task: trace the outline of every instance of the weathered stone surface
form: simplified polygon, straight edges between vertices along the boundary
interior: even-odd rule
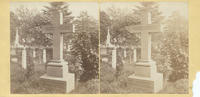
[[[25,69],[27,68],[27,58],[26,60],[27,56],[27,53],[26,48],[23,48],[22,53],[22,68]]]
[[[66,61],[52,60],[51,61],[47,63],[47,68],[46,66],[47,71],[46,69],[47,73],[44,75],[40,77],[45,80],[52,85],[49,86],[54,86],[55,84],[57,85],[58,83],[58,87],[59,87],[65,90],[66,93],[68,93],[72,91],[75,87],[75,75],[73,73],[69,73],[68,70],[68,63]]]
[[[52,92],[50,93],[66,93],[66,81],[62,80],[54,79],[51,78],[53,77],[49,77],[45,75],[44,75],[42,76],[41,77],[41,81],[43,84],[44,88],[46,88],[50,91]]]
[[[52,60],[48,62],[46,66],[46,71],[48,76],[59,77],[63,77],[63,75],[68,73],[68,63],[65,61],[60,61],[58,60],[54,61],[56,60]]]
[[[101,47],[100,51],[101,59],[103,62],[110,64],[112,64],[112,52],[113,48],[111,47]]]
[[[44,28],[43,31],[46,32],[53,32],[53,60],[49,61],[46,65],[46,74],[42,76],[41,77],[41,78],[46,80],[46,81],[50,82],[51,85],[57,84],[57,83],[62,85],[59,86],[65,86],[63,87],[66,93],[68,93],[74,89],[75,87],[75,78],[74,74],[68,72],[68,62],[64,61],[63,56],[63,35],[65,31],[62,31],[66,29],[66,25],[63,25],[63,16],[62,12],[56,11],[56,9],[52,18],[51,17],[52,23],[53,25],[48,26],[50,27],[42,27]],[[43,56],[43,60],[44,58],[46,63],[46,51],[45,49]],[[71,30],[68,32],[72,32],[72,28]],[[60,19],[59,17],[60,15]]]
[[[57,77],[62,77],[63,75],[62,76],[63,71],[62,66],[47,66],[47,70],[46,71],[48,76]]]
[[[71,73],[67,73],[66,75],[65,73],[65,77],[54,77],[46,75],[41,76],[41,80],[44,81],[45,84],[44,84],[46,88],[51,89],[51,91],[57,91],[57,93],[68,93],[72,91],[75,87],[75,75]]]
[[[117,51],[115,47],[112,51],[112,68],[116,69],[117,65]]]
[[[147,93],[152,92],[154,93],[160,91],[163,87],[163,75],[158,73],[157,74],[156,62],[152,61],[151,58],[151,34],[155,32],[161,32],[160,27],[161,29],[160,25],[151,24],[151,13],[146,11],[144,12],[144,16],[143,14],[141,23],[143,24],[135,26],[131,26],[127,27],[130,32],[133,32],[134,29],[137,32],[141,32],[141,60],[137,61],[136,65],[135,66],[135,74],[130,76],[129,75],[130,84],[133,85],[134,89],[137,89]]]
[[[140,61],[136,63],[135,68],[135,75],[137,76],[146,77],[150,77],[155,76],[153,75],[157,72],[156,63],[153,61],[148,61],[142,62],[144,61]]]
[[[132,84],[132,89],[140,90],[142,93],[156,93],[160,91],[163,87],[163,75],[159,73],[157,73],[152,77],[151,78],[145,77],[140,77],[133,75],[129,76],[129,80],[128,81],[131,86]]]

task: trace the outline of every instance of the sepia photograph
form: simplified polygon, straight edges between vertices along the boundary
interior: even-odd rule
[[[100,5],[100,93],[105,94],[133,94],[137,93],[146,94],[156,93],[161,94],[188,94],[189,82],[188,78],[189,72],[189,45],[188,22],[188,6],[187,2],[101,2]]]
[[[97,2],[10,2],[10,84],[10,94],[64,94],[66,93],[71,94],[94,94],[99,93],[100,89],[99,74],[99,50],[98,46],[99,42],[99,8]]]
[[[188,2],[145,2],[64,2],[10,2],[10,88],[10,93],[13,94],[100,94],[153,94],[189,94],[189,38],[188,15]]]

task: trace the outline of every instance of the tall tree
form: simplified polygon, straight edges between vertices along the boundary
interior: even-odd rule
[[[64,2],[51,2],[50,1],[49,6],[44,6],[45,8],[45,10],[43,10],[44,16],[45,14],[45,18],[48,23],[51,23],[51,21],[54,16],[53,12],[56,11],[57,12],[61,11],[63,14],[64,24],[69,23],[72,21],[73,17],[71,16],[71,12],[68,7],[69,7],[69,4]]]
[[[15,33],[16,32],[16,28],[20,29],[19,30],[19,34],[18,32],[20,38],[19,40],[20,44],[24,45],[33,46],[33,45],[36,46],[41,46],[43,45],[45,40],[47,41],[49,40],[46,40],[44,34],[42,34],[40,27],[43,23],[42,14],[38,11],[33,9],[31,10],[27,8],[23,7],[20,7],[15,10],[17,11],[11,12],[11,19],[12,21],[11,26],[12,32],[10,33]],[[12,35],[14,34],[10,34]]]
[[[152,23],[161,23],[164,17],[163,17],[161,12],[159,10],[159,4],[155,2],[140,2],[140,5],[134,7],[136,8],[133,9],[134,15],[135,13],[137,17],[140,21],[140,23],[142,18],[141,17],[144,12],[144,11],[148,11],[151,12],[152,16]]]
[[[114,6],[111,7],[107,9],[106,14],[109,16],[106,18],[104,18],[102,14],[101,18],[101,22],[102,20],[101,25],[102,25],[101,29],[101,33],[106,33],[105,35],[107,35],[107,32],[108,27],[110,28],[111,40],[111,41],[113,44],[124,45],[134,45],[138,44],[138,36],[137,38],[136,34],[130,33],[125,29],[125,26],[133,25],[138,24],[138,20],[135,17],[135,15],[129,12],[124,9],[117,8]],[[110,26],[105,25],[103,24],[107,24],[102,22],[107,20],[110,20],[106,22],[110,22]]]
[[[181,14],[177,12],[173,12],[172,14],[166,22],[166,26],[164,34],[164,38],[162,42],[161,51],[162,56],[163,54],[164,59],[162,60],[165,66],[169,66],[172,73],[171,74],[169,77],[170,82],[171,81],[175,81],[184,78],[188,78],[188,42],[189,44],[188,37],[188,24],[187,19],[180,15]]]
[[[98,27],[97,20],[94,19],[87,14],[87,12],[81,12],[80,16],[73,22],[76,24],[76,32],[74,35],[72,50],[72,54],[76,57],[77,62],[79,62],[81,66],[83,72],[81,76],[80,75],[80,80],[83,81],[87,81],[94,78],[98,78],[99,71],[98,56]]]

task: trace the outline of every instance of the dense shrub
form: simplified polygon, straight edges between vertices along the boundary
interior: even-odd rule
[[[94,94],[99,93],[99,82],[100,84],[99,79],[92,79],[90,80],[86,81],[88,82],[80,82],[79,84],[74,91],[71,92],[73,93],[78,94],[76,93],[85,94]]]
[[[179,79],[181,80],[177,80],[175,83],[175,86],[177,90],[178,93],[188,93],[188,91],[189,85],[188,87],[189,83],[188,79]]]

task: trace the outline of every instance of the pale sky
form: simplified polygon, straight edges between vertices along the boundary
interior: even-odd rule
[[[158,2],[159,6],[159,9],[162,13],[162,15],[167,17],[170,16],[173,11],[177,11],[183,16],[187,18],[188,18],[188,4],[185,2]],[[112,6],[116,8],[125,9],[126,12],[133,12],[132,9],[133,9],[135,5],[140,5],[139,2],[104,2],[106,3],[101,3],[100,8],[101,6],[101,10],[105,11],[110,7]]]
[[[90,16],[91,16],[96,19],[100,18],[99,17],[99,13],[98,15],[99,8],[98,3],[94,2],[68,2],[69,6],[69,10],[72,12],[72,16],[76,16],[75,17],[79,16],[81,11],[87,11],[89,15]],[[49,3],[47,2],[11,2],[10,5],[10,10],[13,11],[14,11],[21,6],[25,6],[23,7],[30,9],[35,9],[39,11],[42,9],[44,9],[44,6],[49,6]]]
[[[72,12],[72,16],[79,16],[80,12],[83,11],[87,11],[89,15],[97,19],[99,18],[99,6],[97,2],[68,2],[70,11]],[[188,3],[184,2],[158,2],[159,4],[159,10],[162,12],[163,16],[167,16],[166,17],[170,16],[173,11],[177,11],[183,16],[187,18],[188,18]],[[134,7],[134,5],[139,5],[139,2],[104,2],[100,4],[101,11],[102,10],[106,11],[109,7],[113,6],[117,8],[125,9],[128,12],[132,12],[132,10]],[[43,6],[47,6],[49,5],[48,2],[11,2],[10,6],[10,10],[13,11],[14,11],[21,6],[23,6],[30,9],[37,9],[38,11],[44,8]]]

